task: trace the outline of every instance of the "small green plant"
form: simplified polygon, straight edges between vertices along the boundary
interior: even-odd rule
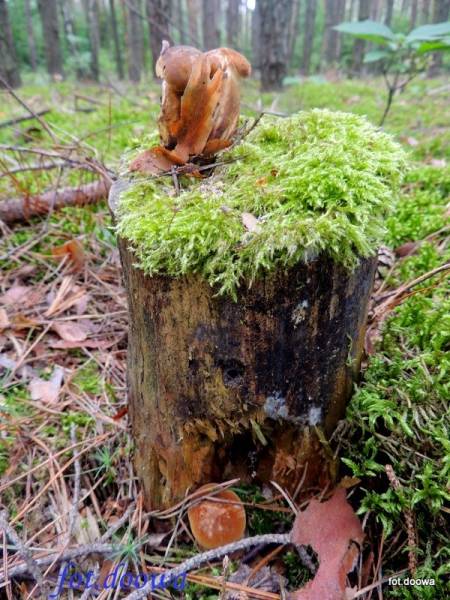
[[[338,31],[352,35],[357,38],[367,40],[382,47],[381,49],[368,52],[364,58],[364,63],[380,63],[388,92],[386,104],[379,126],[383,125],[392,105],[395,95],[404,90],[415,77],[427,69],[431,53],[438,51],[450,51],[450,21],[431,25],[424,25],[414,29],[407,35],[400,33],[394,33],[387,25],[369,20],[359,22],[344,22],[334,28]]]

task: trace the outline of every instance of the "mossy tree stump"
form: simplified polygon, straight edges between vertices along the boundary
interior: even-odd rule
[[[224,221],[224,238],[229,244],[230,261],[239,266],[240,252],[279,222],[264,219],[264,192],[255,184],[254,198],[241,200],[243,180],[256,177],[246,154],[236,178],[229,182],[218,201],[210,200],[215,183],[193,183],[195,189],[176,196],[170,192],[170,180],[148,184],[119,181],[111,190],[110,207],[118,222],[118,239],[129,306],[128,395],[135,450],[135,462],[148,509],[167,506],[202,484],[238,477],[244,481],[277,482],[292,492],[301,484],[320,486],[333,477],[334,465],[324,440],[342,416],[360,367],[368,304],[375,267],[376,235],[366,244],[365,227],[373,226],[385,209],[379,203],[391,195],[402,160],[392,158],[400,152],[393,142],[357,116],[334,116],[339,128],[350,128],[352,144],[358,131],[364,148],[348,148],[342,168],[347,171],[342,190],[333,183],[328,207],[301,207],[306,217],[327,215],[326,229],[348,218],[340,234],[342,253],[356,253],[352,269],[338,260],[335,240],[327,247],[326,240],[317,235],[302,254],[292,254],[292,241],[301,229],[302,211],[289,243],[289,260],[283,253],[284,245],[274,251],[274,268],[256,266],[250,276],[240,264],[240,282],[232,296],[210,280],[215,274],[208,256],[190,272],[185,261],[177,272],[178,258],[191,238],[208,229],[196,212],[190,232],[185,232],[186,211],[199,209],[199,194],[205,197],[212,229],[223,215],[235,221]],[[293,127],[301,131],[312,121],[315,132],[321,119],[334,128],[333,119],[327,111],[313,111],[313,117],[298,117],[295,123],[272,124],[254,135],[244,150],[250,153],[262,138],[285,126],[287,136]],[[330,169],[332,179],[341,164],[339,150],[329,149],[327,157],[339,157],[334,167],[312,160],[310,170],[298,175],[298,199],[305,180],[309,191],[324,184],[323,178],[308,179],[315,169]],[[268,148],[265,169],[273,174],[273,193],[284,183],[283,161],[290,139],[283,148]],[[365,198],[373,215],[366,218],[343,202],[346,194]],[[364,158],[375,156],[374,141],[382,136],[384,144],[380,159],[360,174]],[[244,210],[258,217],[260,225],[248,232],[240,222]],[[224,252],[221,236],[210,250],[212,257]],[[280,219],[291,216],[298,202],[294,196]],[[348,159],[362,180],[349,181]],[[372,196],[367,187],[369,177],[378,186]],[[230,175],[228,171],[214,175],[219,183]],[[355,222],[360,219],[360,239],[354,234]],[[392,159],[391,172],[386,165],[386,156]],[[308,162],[307,146],[302,157]],[[140,228],[148,218],[147,230]],[[315,148],[318,140],[307,141]],[[303,239],[298,239],[299,253]]]

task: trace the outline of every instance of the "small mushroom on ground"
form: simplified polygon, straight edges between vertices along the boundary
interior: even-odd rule
[[[188,510],[188,518],[193,535],[200,546],[206,549],[211,549],[237,541],[243,537],[246,525],[246,515],[244,507],[238,495],[230,490],[222,490],[209,497],[202,500]],[[217,484],[210,483],[201,487],[198,491],[206,493],[213,490]]]

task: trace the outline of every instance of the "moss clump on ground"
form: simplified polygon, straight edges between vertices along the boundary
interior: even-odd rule
[[[287,267],[324,251],[350,269],[357,263],[358,257],[373,254],[383,235],[385,216],[393,204],[405,167],[405,155],[400,146],[361,116],[325,110],[312,110],[284,119],[266,118],[241,144],[219,158],[228,164],[218,168],[210,178],[199,181],[182,179],[182,192],[176,197],[170,177],[138,180],[122,198],[118,212],[118,233],[129,242],[136,255],[139,267],[149,274],[163,273],[175,276],[198,272],[221,293],[234,293],[242,282],[250,283],[260,275],[280,267]],[[258,219],[257,227],[249,232],[243,223],[243,213],[249,213]]]

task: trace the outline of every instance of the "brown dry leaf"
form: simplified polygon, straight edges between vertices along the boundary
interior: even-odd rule
[[[25,299],[31,291],[29,287],[18,284],[15,284],[10,288],[2,295],[0,297],[0,304],[7,305],[15,305],[19,303]]]
[[[395,249],[394,251],[397,257],[401,257],[400,258],[408,256],[416,252],[419,247],[420,247],[420,243],[418,242],[409,241],[396,248]]]
[[[92,328],[91,325],[88,321],[59,321],[52,323],[52,329],[64,340],[70,342],[80,342],[85,341]]]
[[[57,402],[64,376],[64,370],[61,366],[56,366],[49,381],[38,378],[32,379],[29,385],[29,389],[32,400],[39,400],[45,403],[54,404]]]
[[[288,599],[293,600],[344,600],[346,592],[346,576],[353,568],[359,553],[358,546],[362,543],[364,536],[360,523],[352,508],[346,499],[345,489],[337,488],[329,500],[322,503],[314,499],[309,504],[306,509],[298,514],[295,520],[292,532],[292,541],[297,545],[310,545],[317,554],[320,565],[313,580],[307,583],[304,587],[289,594]]]
[[[11,323],[12,327],[15,331],[19,331],[25,329],[30,329],[39,325],[39,322],[36,320],[28,317],[20,313],[16,313],[11,319]]]
[[[241,215],[241,219],[243,224],[248,231],[253,233],[257,233],[261,230],[260,225],[258,219],[252,214],[247,212],[243,212]]]
[[[77,341],[59,340],[54,342],[50,341],[48,345],[52,348],[57,349],[89,348],[101,350],[107,349],[113,346],[117,343],[118,339],[116,338],[111,340],[104,340],[86,339],[82,341]]]
[[[0,308],[0,332],[10,327],[10,321],[7,313],[5,309],[4,308]]]
[[[73,266],[73,271],[80,271],[84,268],[85,260],[85,255],[82,244],[76,239],[72,239],[60,246],[56,247],[52,249],[52,255],[56,258],[61,258],[68,257]]]

